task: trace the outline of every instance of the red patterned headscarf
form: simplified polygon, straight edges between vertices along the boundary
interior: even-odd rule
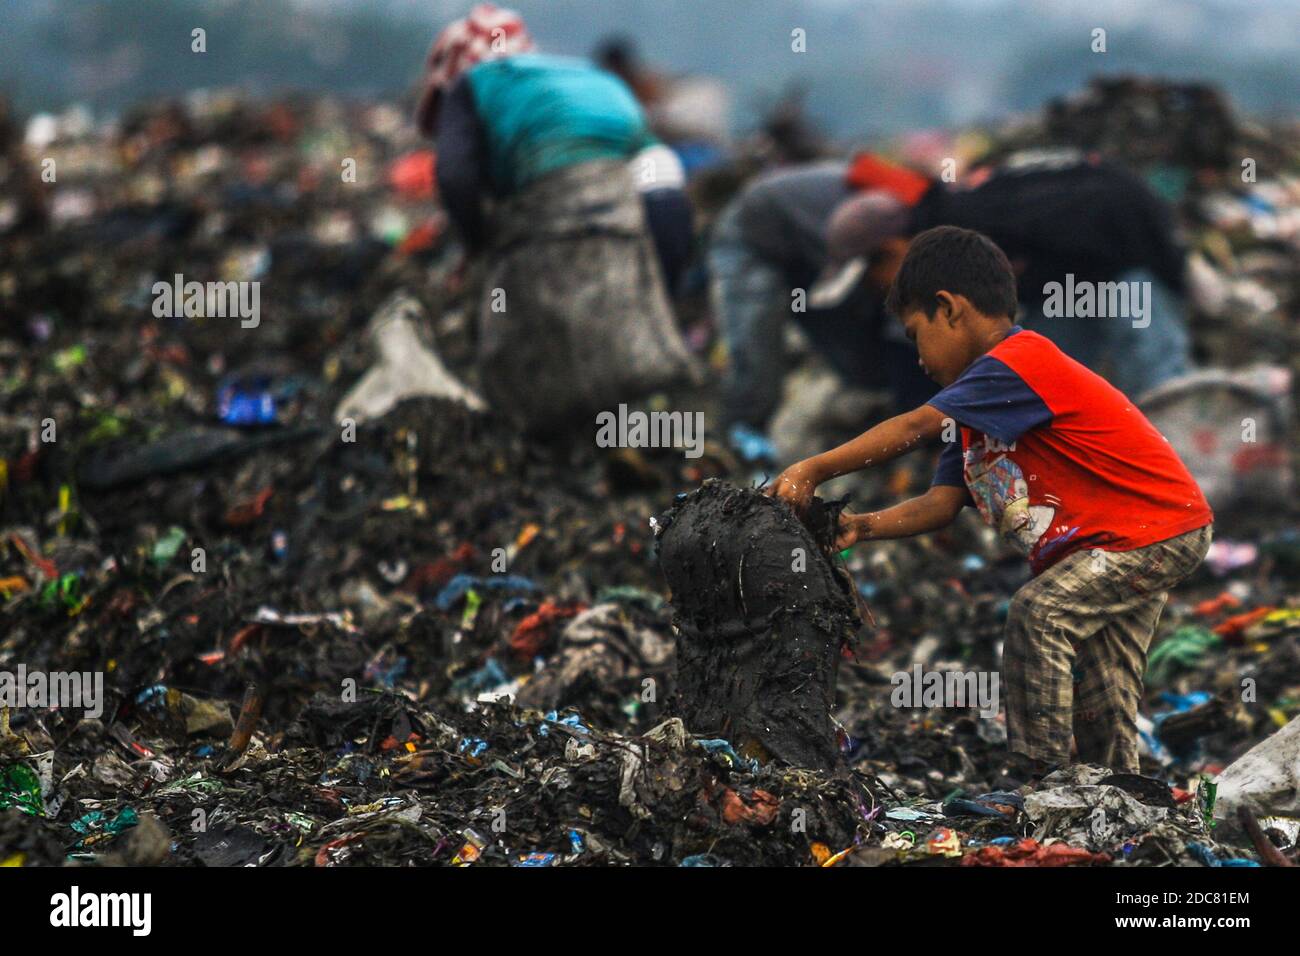
[[[467,16],[450,24],[439,35],[432,46],[426,60],[425,88],[417,108],[416,118],[418,126],[426,136],[432,133],[440,98],[466,70],[480,62],[506,57],[534,49],[534,44],[520,16],[514,11],[497,7],[491,3],[480,3]]]

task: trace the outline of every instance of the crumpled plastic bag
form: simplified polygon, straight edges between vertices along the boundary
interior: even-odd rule
[[[647,819],[653,815],[647,804],[655,801],[644,799],[656,784],[662,784],[671,789],[680,789],[681,783],[674,772],[675,761],[670,758],[656,763],[654,780],[648,778],[647,770],[650,742],[659,743],[678,753],[685,750],[688,735],[681,718],[670,718],[651,729],[639,739],[625,746],[620,775],[619,803],[637,817]]]
[[[1184,460],[1213,509],[1223,510],[1246,501],[1269,503],[1288,497],[1295,482],[1286,450],[1292,377],[1289,369],[1279,366],[1260,365],[1240,370],[1201,369],[1162,384],[1137,399],[1142,411]]]
[[[649,669],[663,669],[669,664],[676,648],[671,636],[642,624],[619,604],[611,602],[597,605],[578,614],[564,627],[557,652],[543,669],[520,690],[517,700],[521,706],[545,709],[560,706],[571,688],[584,680],[598,686],[613,686],[619,681],[643,674]]]
[[[402,400],[413,397],[428,396],[455,400],[476,411],[486,410],[486,405],[481,398],[453,376],[435,352],[420,341],[415,327],[424,320],[423,309],[417,300],[404,292],[397,292],[384,303],[370,322],[368,333],[378,355],[377,361],[345,396],[335,411],[335,420],[341,422],[349,418],[358,422],[382,417]]]
[[[1075,785],[1051,786],[1048,777],[1043,782],[1049,787],[1027,795],[1024,801],[1025,812],[1036,826],[1035,839],[1054,837],[1095,850],[1112,847],[1135,835],[1146,832],[1169,816],[1169,808],[1147,806],[1116,786],[1104,785]]]
[[[1253,747],[1224,770],[1217,779],[1217,796],[1214,811],[1215,818],[1235,827],[1237,808],[1244,804],[1259,816],[1300,816],[1300,718],[1293,718],[1286,726]]]

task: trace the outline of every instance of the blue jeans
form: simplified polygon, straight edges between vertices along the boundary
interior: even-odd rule
[[[724,380],[724,414],[729,425],[740,422],[762,429],[780,402],[784,369],[783,324],[788,310],[780,300],[787,286],[782,270],[761,258],[745,241],[740,231],[736,204],[726,207],[716,221],[707,255],[710,277],[710,298],[729,357]]]
[[[683,189],[661,188],[642,193],[642,200],[648,229],[654,244],[666,289],[670,299],[677,295],[683,272],[691,257],[693,242],[693,214],[689,198]]]
[[[785,369],[784,324],[792,314],[811,344],[847,385],[863,388],[889,388],[902,409],[922,404],[936,389],[919,370],[915,348],[906,341],[882,337],[882,322],[895,321],[884,315],[879,296],[862,286],[835,309],[792,311],[791,285],[808,288],[816,275],[796,275],[764,258],[742,238],[735,206],[726,208],[716,222],[708,252],[711,300],[729,356],[724,382],[724,403],[727,425],[741,423],[762,430],[781,400]]]
[[[1149,283],[1148,325],[1136,328],[1131,317],[1046,317],[1038,304],[1028,311],[1021,324],[1047,337],[1073,358],[1104,377],[1124,394],[1135,400],[1151,389],[1190,370],[1190,342],[1186,327],[1186,310],[1183,300],[1155,277],[1149,270],[1138,269],[1119,275],[1114,281],[1122,283]]]

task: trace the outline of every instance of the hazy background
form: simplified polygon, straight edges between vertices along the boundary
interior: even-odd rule
[[[1076,90],[1090,74],[1132,72],[1217,82],[1243,110],[1266,115],[1293,111],[1300,98],[1300,71],[1296,70],[1300,4],[1297,0],[1187,0],[1058,2],[1049,0],[528,0],[508,5],[522,12],[539,43],[549,51],[587,55],[601,37],[617,32],[636,38],[647,61],[670,72],[704,72],[720,77],[732,86],[736,127],[742,130],[791,83],[804,84],[811,115],[838,137],[851,137],[992,119],[1041,104],[1048,96]],[[348,94],[407,95],[436,29],[473,6],[460,0],[4,0],[0,35],[0,85],[22,111],[55,110],[77,101],[108,112],[145,98],[203,87],[236,85],[261,94],[283,88],[324,88]],[[190,30],[206,28],[208,53],[190,53]],[[1108,53],[1091,53],[1091,29],[1106,28]],[[791,53],[791,29],[807,30],[807,53]]]

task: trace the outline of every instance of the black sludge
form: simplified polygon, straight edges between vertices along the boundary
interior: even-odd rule
[[[678,708],[690,732],[728,738],[742,754],[775,758],[797,766],[824,768],[836,765],[841,757],[831,716],[841,645],[853,636],[861,623],[849,584],[835,571],[822,545],[786,504],[757,492],[710,480],[659,519],[658,548],[661,568],[670,587],[677,629]],[[839,510],[815,502],[808,521],[827,541]]]

